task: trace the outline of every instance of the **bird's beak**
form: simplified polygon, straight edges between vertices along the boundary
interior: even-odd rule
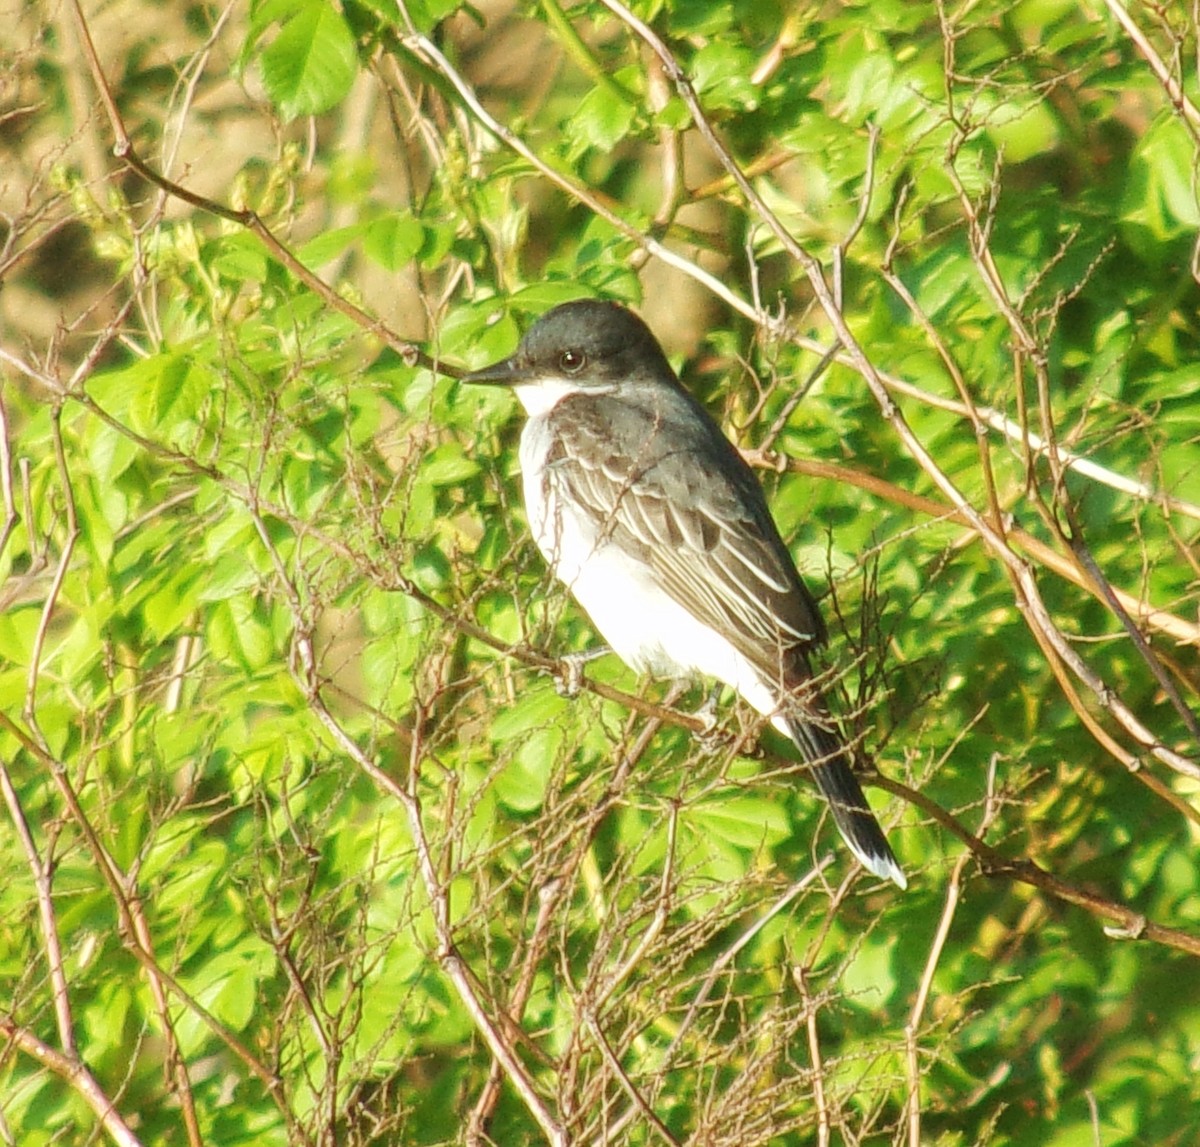
[[[462,383],[490,385],[515,386],[528,380],[529,374],[515,355],[464,375],[461,379]]]

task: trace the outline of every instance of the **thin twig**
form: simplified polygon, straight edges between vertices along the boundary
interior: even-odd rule
[[[589,1012],[584,1017],[585,1027],[592,1037],[603,1058],[636,1108],[657,1134],[666,1143],[677,1146],[678,1142],[662,1120],[654,1111],[647,1100],[633,1082],[613,1050],[594,1015]]]
[[[805,966],[796,966],[793,971],[793,979],[800,991],[805,1008],[806,1028],[810,1061],[812,1066],[813,1096],[817,1117],[817,1147],[828,1147],[831,1135],[831,1122],[825,1085],[824,1068],[818,1025],[818,1008],[809,986],[809,969]]]
[[[921,1147],[921,1119],[920,1084],[921,1077],[918,1042],[922,1020],[932,988],[935,972],[949,937],[951,926],[961,898],[965,870],[971,859],[971,853],[966,852],[956,861],[946,888],[944,908],[926,962],[905,1030],[907,1057],[909,1147]],[[994,754],[988,769],[987,790],[983,813],[976,833],[981,839],[999,812],[1000,804],[996,799],[997,758]]]
[[[1146,59],[1173,106],[1182,112],[1184,120],[1196,141],[1200,143],[1200,110],[1189,98],[1174,70],[1165,62],[1119,0],[1104,0],[1107,8]]]
[[[32,1032],[18,1025],[9,1017],[0,1015],[0,1035],[69,1084],[92,1111],[101,1127],[121,1147],[141,1147],[141,1142],[129,1125],[115,1108],[88,1068],[77,1058],[52,1048],[41,1040]]]
[[[62,1051],[70,1059],[79,1060],[71,1007],[69,988],[64,970],[62,950],[54,904],[51,865],[43,862],[6,763],[0,760],[0,788],[24,852],[34,883],[49,974],[51,982],[56,1022]]]

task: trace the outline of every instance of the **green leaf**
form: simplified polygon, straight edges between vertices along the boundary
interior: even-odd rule
[[[192,566],[186,565],[160,580],[143,602],[142,613],[146,625],[157,640],[162,641],[175,634],[189,622],[199,602],[202,584],[198,571]]]
[[[1200,208],[1191,174],[1194,156],[1191,137],[1174,115],[1163,114],[1150,128],[1139,142],[1131,161],[1128,189],[1123,205],[1125,219],[1145,226],[1156,240],[1164,240],[1200,227]]]
[[[577,156],[588,148],[597,148],[606,151],[611,149],[627,135],[636,117],[636,107],[619,93],[610,87],[598,86],[589,91],[579,105],[567,127],[570,137],[574,140],[573,155]]]
[[[755,850],[781,842],[791,836],[791,826],[786,810],[779,801],[757,796],[724,794],[718,799],[709,800],[688,811],[698,830],[741,848]]]
[[[280,32],[260,54],[259,61],[268,96],[278,106],[286,121],[305,115],[316,115],[331,109],[347,95],[357,74],[358,64],[355,41],[343,18],[334,6],[326,0],[298,0],[278,17],[282,25]]]
[[[345,227],[323,231],[304,244],[298,251],[298,257],[307,267],[319,267],[342,255],[344,251],[358,241],[366,230],[365,224],[355,224]]]
[[[223,554],[209,572],[199,596],[201,601],[215,601],[226,600],[236,596],[258,584],[262,580],[244,550]]]
[[[752,57],[744,47],[723,39],[706,44],[696,55],[692,64],[693,83],[706,108],[739,108],[745,110],[754,108],[758,101],[759,91],[750,81],[753,64]]]
[[[366,254],[388,271],[399,271],[410,263],[421,250],[426,238],[425,226],[408,212],[387,215],[370,223],[365,229],[363,247]]]
[[[117,428],[104,424],[97,424],[88,435],[88,459],[92,472],[100,483],[107,486],[112,486],[138,457],[139,447],[128,434],[122,434]]]
[[[513,760],[495,778],[495,791],[500,801],[516,812],[531,812],[542,805],[551,771],[557,760],[565,741],[565,731],[558,725],[534,730],[524,740]]]
[[[421,468],[424,479],[434,486],[458,486],[479,473],[479,464],[475,459],[469,456],[461,445],[455,442],[447,442],[437,447],[424,461]]]
[[[554,724],[566,711],[568,702],[547,684],[528,689],[513,703],[504,707],[496,716],[492,723],[491,734],[494,740],[501,743],[523,735],[531,730]]]

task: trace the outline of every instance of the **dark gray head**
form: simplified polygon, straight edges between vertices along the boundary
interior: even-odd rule
[[[617,384],[631,380],[655,378],[675,383],[675,376],[653,334],[641,319],[620,304],[594,300],[581,300],[560,305],[539,318],[527,332],[513,356],[464,376],[463,382],[514,386],[524,405],[532,412],[531,395],[533,389],[545,387],[561,398],[563,391],[610,390]]]

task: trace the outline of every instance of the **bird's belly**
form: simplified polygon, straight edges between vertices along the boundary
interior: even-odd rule
[[[565,584],[613,650],[633,669],[667,677],[686,678],[701,675],[716,679],[737,691],[760,712],[768,716],[778,711],[777,695],[725,637],[693,616],[658,585],[651,570],[640,560],[604,538],[588,518],[573,512],[534,468],[525,469],[526,506],[536,543],[556,577]]]
[[[757,676],[729,641],[711,628],[700,623],[639,570],[631,569],[629,560],[610,546],[601,548],[566,584],[615,652],[634,669],[668,677],[683,678],[702,675],[722,681],[749,697],[759,686]],[[775,706],[769,702],[765,711],[770,712]]]

